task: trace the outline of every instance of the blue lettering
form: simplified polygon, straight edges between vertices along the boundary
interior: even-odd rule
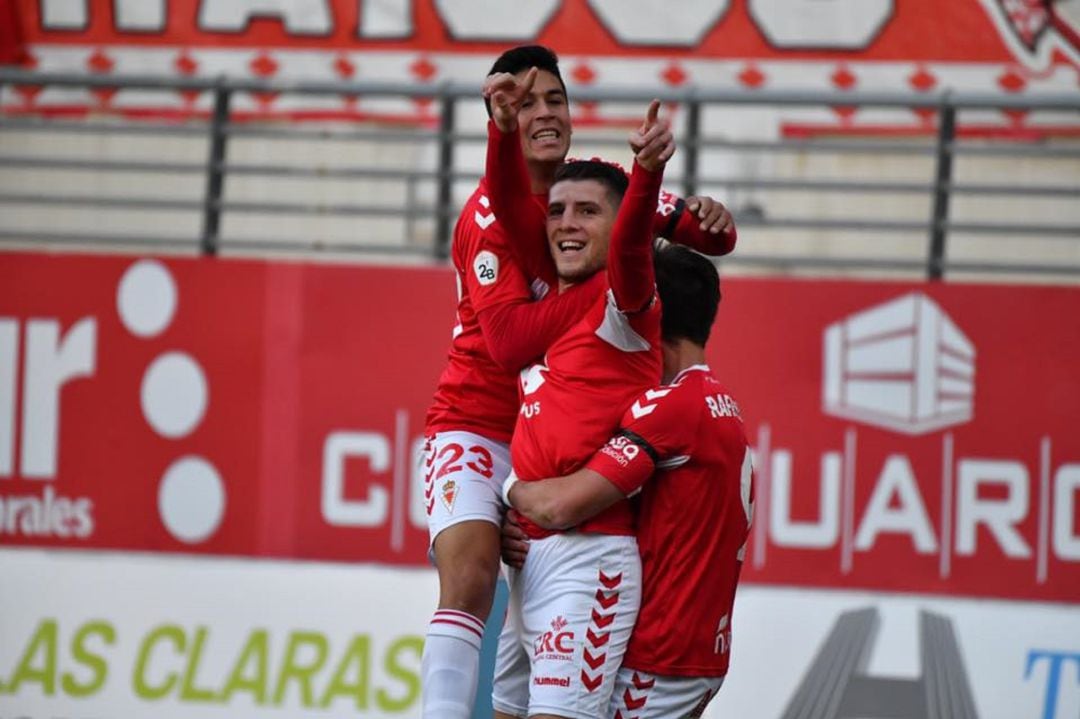
[[[1070,659],[1076,660],[1078,669],[1077,676],[1080,683],[1080,654],[1059,652],[1047,650],[1031,650],[1028,655],[1025,673],[1025,679],[1029,679],[1033,668],[1037,661],[1041,659],[1047,659],[1049,663],[1046,692],[1041,719],[1055,719],[1057,701],[1060,681],[1061,669],[1064,662]]]

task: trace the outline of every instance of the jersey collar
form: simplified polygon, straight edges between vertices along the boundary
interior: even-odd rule
[[[689,372],[698,371],[710,372],[710,368],[705,364],[696,364],[681,370],[669,384],[672,385],[678,384]]]

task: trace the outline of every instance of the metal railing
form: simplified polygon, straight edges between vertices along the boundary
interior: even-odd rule
[[[142,121],[58,120],[36,115],[0,114],[0,132],[34,131],[203,137],[208,149],[205,162],[125,160],[87,160],[0,153],[0,168],[107,172],[112,173],[148,172],[204,176],[205,188],[201,200],[160,197],[107,197],[7,191],[0,192],[0,206],[71,207],[196,212],[202,216],[199,237],[0,230],[0,240],[36,240],[53,243],[196,243],[203,254],[214,255],[230,240],[222,235],[223,218],[229,213],[283,214],[378,218],[425,219],[434,223],[433,241],[425,245],[338,244],[339,249],[417,254],[445,258],[458,207],[454,199],[454,181],[474,180],[480,173],[460,170],[455,162],[459,145],[486,141],[482,131],[460,132],[457,119],[459,102],[477,103],[477,86],[453,83],[423,86],[372,82],[300,82],[136,76],[110,77],[38,73],[0,67],[0,94],[21,86],[98,89],[161,90],[212,93],[212,110],[204,121],[184,124]],[[907,94],[862,92],[816,93],[802,91],[669,89],[643,91],[609,88],[573,89],[574,102],[643,103],[653,98],[679,105],[685,114],[678,140],[682,162],[682,175],[668,175],[688,196],[707,186],[769,191],[927,196],[932,207],[926,220],[799,217],[780,217],[735,213],[741,227],[845,232],[926,233],[925,258],[917,260],[870,257],[762,255],[732,259],[771,268],[803,267],[921,271],[930,279],[940,279],[948,272],[1080,274],[1080,263],[949,261],[947,249],[950,233],[1080,240],[1080,225],[1045,222],[965,222],[952,219],[949,206],[957,195],[1025,197],[1074,202],[1080,195],[1080,172],[1075,183],[957,182],[953,174],[957,156],[1037,157],[1080,161],[1080,145],[966,142],[957,139],[957,113],[972,110],[1014,110],[1080,113],[1080,94],[1030,97],[967,93]],[[702,112],[714,106],[751,106],[782,107],[926,108],[937,115],[935,140],[913,142],[876,139],[780,139],[773,141],[742,141],[703,133]],[[326,131],[236,122],[233,99],[243,93],[427,99],[438,106],[437,122],[428,128],[360,126]],[[701,155],[716,149],[736,153],[863,153],[920,156],[933,160],[934,173],[926,181],[805,179],[707,175]],[[285,138],[314,136],[345,141],[398,141],[433,145],[436,165],[431,170],[376,167],[318,167],[229,161],[229,146],[236,138]],[[408,182],[410,200],[406,204],[270,202],[228,200],[227,178],[247,176],[389,181]],[[434,182],[433,203],[417,203],[411,188],[418,182]],[[292,246],[316,250],[321,244],[310,238],[292,238]],[[593,138],[594,144],[612,143],[611,139]]]

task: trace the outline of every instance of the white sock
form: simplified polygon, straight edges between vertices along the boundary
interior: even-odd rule
[[[427,632],[422,659],[421,677],[423,692],[423,719],[469,719],[472,714],[477,690],[479,657],[485,623],[470,614],[456,610],[440,609],[434,613]]]

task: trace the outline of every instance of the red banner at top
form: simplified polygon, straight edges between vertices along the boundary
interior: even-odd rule
[[[5,254],[0,262],[0,544],[425,564],[427,536],[422,477],[417,470],[424,416],[449,343],[455,292],[451,271],[231,261]],[[757,504],[743,576],[754,582],[1080,602],[1080,288],[729,279],[709,352],[711,365],[740,402],[756,460]]]
[[[549,0],[525,3],[479,3],[468,1],[399,0],[392,2],[341,0],[262,2],[258,0],[92,0],[59,3],[54,0],[15,0],[21,7],[28,43],[305,48],[324,50],[396,50],[438,52],[476,52],[493,56],[509,45],[532,42],[549,45],[568,55],[603,56],[657,55],[685,59],[848,59],[883,61],[955,62],[1010,62],[1018,52],[1037,53],[1044,44],[1076,51],[1076,20],[1045,1],[961,0],[945,3],[932,0],[692,0],[680,4],[676,13],[670,6],[646,0]]]
[[[12,64],[25,62],[27,56],[23,40],[23,27],[19,12],[18,0],[0,0],[0,64]]]
[[[1007,95],[1075,92],[1080,65],[1080,20],[1072,4],[1033,0],[683,0],[676,10],[653,0],[539,0],[526,3],[481,3],[474,0],[14,0],[27,52],[25,64],[41,71],[120,77],[135,74],[210,78],[222,76],[295,81],[378,81],[421,86],[442,82],[478,83],[499,53],[514,44],[541,43],[557,50],[571,95],[579,88],[597,86],[736,88],[850,92],[865,90],[926,94],[949,90]],[[178,119],[207,116],[212,110],[208,94],[179,92],[147,94],[124,89],[78,95],[22,86],[8,96],[0,112],[78,116],[109,111],[135,118],[166,117]],[[433,123],[430,104],[423,100],[390,109],[378,99],[352,93],[313,100],[304,96],[239,94],[233,118]],[[801,108],[773,108],[779,134],[920,135],[934,133],[933,114],[921,109],[882,109],[836,106],[824,118],[804,113]],[[1037,138],[1078,133],[1076,124],[1055,113],[1007,111],[962,118],[960,134]],[[749,131],[733,115],[704,113],[705,132],[732,136]],[[579,119],[594,125],[620,121],[603,108],[581,106]],[[766,121],[752,127],[759,134],[774,126]]]

